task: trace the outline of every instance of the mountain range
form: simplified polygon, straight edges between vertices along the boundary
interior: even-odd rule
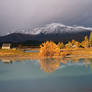
[[[21,42],[30,41],[28,40],[33,41],[41,41],[41,42],[49,40],[57,42],[60,41],[67,42],[72,40],[73,39],[79,41],[83,40],[86,35],[89,36],[89,35],[92,30],[92,29],[91,27],[75,26],[67,26],[62,24],[56,23],[51,23],[53,24],[48,24],[43,26],[37,27],[33,29],[27,31],[23,30],[13,32],[6,35],[0,37],[0,42]]]

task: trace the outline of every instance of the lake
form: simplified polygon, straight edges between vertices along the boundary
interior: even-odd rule
[[[70,59],[72,58],[64,59],[55,59],[51,58],[51,59],[32,60],[26,60],[22,61],[20,60],[14,61],[4,60],[0,60],[0,92],[92,92],[92,59]]]

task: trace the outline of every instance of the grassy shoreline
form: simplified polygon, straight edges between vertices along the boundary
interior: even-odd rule
[[[26,52],[26,53],[22,50],[21,49],[15,50],[9,49],[11,50],[4,50],[0,49],[0,58],[1,60],[4,59],[16,60],[20,60],[21,58],[21,60],[30,59],[39,59],[40,58],[39,53],[40,52],[34,52],[36,53],[32,52]],[[92,48],[78,48],[76,49],[67,49],[69,50],[65,49],[62,49],[63,52],[61,53],[67,52],[71,54],[65,56],[65,58],[77,58],[75,57],[80,58],[92,58]],[[62,59],[62,56],[58,56],[61,57]],[[36,50],[38,49],[33,49]]]
[[[15,50],[12,49],[8,50],[4,50],[0,49],[0,58],[1,60],[4,59],[17,60],[18,60],[22,59],[20,60],[24,59],[22,60],[27,59],[35,59],[39,57],[39,52],[34,52],[36,53],[32,52],[23,52],[25,51],[21,49]]]

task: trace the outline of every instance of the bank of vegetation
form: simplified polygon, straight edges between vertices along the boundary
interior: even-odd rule
[[[70,41],[69,42],[65,44],[62,42],[60,42],[57,44],[51,41],[47,41],[41,44],[43,45],[40,45],[40,56],[45,57],[50,57],[63,56],[61,57],[68,55],[92,55],[92,33],[91,31],[89,38],[87,37],[89,36],[85,36],[84,40],[80,42],[74,40]]]
[[[31,46],[24,46],[20,44],[18,47],[19,48],[14,49],[4,50],[5,49],[0,49],[0,57],[7,57],[5,56],[10,57],[14,57],[12,58],[17,57],[15,58],[20,57],[29,57],[34,58],[39,57],[37,58],[42,57],[59,57],[57,56],[64,57],[70,55],[70,56],[75,55],[79,57],[79,56],[83,56],[83,55],[85,56],[90,55],[91,58],[92,54],[92,32],[91,32],[89,37],[87,36],[85,36],[83,41],[79,42],[74,40],[70,41],[67,43],[66,44],[62,42],[58,42],[57,45],[55,42],[51,41],[47,41],[41,44],[40,47],[41,48],[31,48]],[[25,54],[24,50],[27,48],[30,48],[26,50],[37,50],[35,51],[39,50],[41,52],[35,52],[37,53],[31,52],[26,52]]]

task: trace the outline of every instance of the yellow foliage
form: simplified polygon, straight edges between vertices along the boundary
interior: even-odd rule
[[[72,40],[72,45],[74,45],[76,41],[74,40]]]
[[[74,48],[79,48],[80,47],[80,43],[76,41],[75,40],[74,46],[73,44]]]
[[[87,37],[86,35],[84,41],[81,42],[81,46],[85,48],[88,48],[89,44],[89,42]]]
[[[46,57],[44,56],[48,57],[47,56],[53,57],[51,56],[59,56],[60,52],[60,50],[58,46],[53,42],[52,41],[48,41],[44,43],[41,43],[43,44],[39,47],[41,47],[40,52],[40,56]]]
[[[89,41],[89,46],[92,47],[92,32],[90,32]]]
[[[80,43],[74,40],[73,39],[71,43],[70,41],[65,45],[66,49],[68,49],[71,48],[69,49],[74,48],[79,48],[80,47]]]
[[[64,43],[62,42],[60,42],[56,45],[61,49],[65,48],[64,47]]]
[[[72,48],[72,43],[69,41],[65,46],[66,49]]]

